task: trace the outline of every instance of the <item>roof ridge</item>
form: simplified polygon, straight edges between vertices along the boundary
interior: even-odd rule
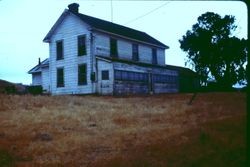
[[[130,27],[129,27],[115,23],[102,19],[84,14],[80,13],[71,12],[70,10],[67,11],[78,17],[84,22],[85,22],[91,26],[92,26],[97,29],[105,31],[111,33],[123,36],[132,39],[146,43],[157,47],[161,47],[165,49],[168,49],[169,47],[161,42],[150,35],[143,31],[137,30]]]
[[[126,28],[136,31],[147,34],[146,32],[135,29],[127,26],[125,26],[121,24],[116,23],[106,20],[95,17],[80,13],[77,14],[80,15],[81,15],[92,18],[102,21],[108,22],[108,23],[120,26]]]
[[[98,18],[84,14],[76,12],[73,12],[67,9],[64,10],[64,11],[56,22],[47,34],[43,40],[45,42],[50,42],[50,39],[54,32],[57,27],[68,14],[71,14],[78,18],[92,27],[96,30],[101,32],[102,30],[104,33],[108,33],[123,37],[133,41],[142,43],[155,47],[164,49],[168,49],[169,47],[155,38],[143,31],[138,30],[122,25]]]

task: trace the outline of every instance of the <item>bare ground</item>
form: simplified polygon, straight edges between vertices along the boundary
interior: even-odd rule
[[[217,164],[228,166],[237,164],[242,165],[245,161],[244,151],[246,146],[245,139],[246,94],[242,93],[207,93],[198,95],[191,106],[187,104],[193,94],[174,94],[147,96],[127,97],[93,96],[62,96],[0,95],[0,162],[6,166],[124,166],[207,166],[213,166]],[[232,164],[225,163],[226,157],[235,153],[236,159]],[[213,161],[204,159],[206,157],[211,157]]]

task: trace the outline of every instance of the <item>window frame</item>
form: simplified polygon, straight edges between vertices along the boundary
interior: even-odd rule
[[[64,44],[63,40],[57,40],[56,43],[56,60],[63,60],[64,58]],[[61,42],[61,52],[59,52],[59,45]]]
[[[133,82],[144,83],[148,83],[148,78],[149,80],[148,73],[140,72],[131,71],[121,70],[120,70],[114,70],[114,80],[121,81]]]
[[[60,88],[65,86],[64,71],[64,67],[58,67],[56,72],[57,80],[57,88]],[[59,74],[59,70],[62,70],[62,74],[61,75],[63,76],[59,76],[61,72]]]
[[[87,85],[87,64],[83,63],[85,64],[78,64],[78,86]],[[82,69],[80,69],[83,65],[85,69],[85,73],[84,73],[80,71]],[[83,76],[84,76],[84,78],[80,78]]]
[[[87,55],[87,49],[86,40],[87,42],[86,38],[86,34],[82,35],[79,35],[77,38],[77,54],[78,56],[82,56]],[[80,41],[83,39],[84,39],[84,42]],[[81,44],[84,43],[84,45]]]
[[[109,70],[102,70],[101,73],[101,79],[104,80],[109,80],[110,76],[109,78]],[[104,76],[104,74],[105,74],[105,75]]]

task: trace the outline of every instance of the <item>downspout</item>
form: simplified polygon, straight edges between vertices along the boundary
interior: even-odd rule
[[[113,69],[112,67],[113,75],[113,82],[112,80],[113,86],[112,95],[114,95],[115,91],[114,93],[115,89],[115,74],[114,63],[112,63],[112,65]]]
[[[93,58],[94,60],[93,49],[93,37],[92,30],[90,30],[90,63],[91,69],[90,76],[92,91],[91,93],[95,92],[94,91],[94,81],[92,80],[92,76],[94,71],[93,66],[93,60],[94,62]]]
[[[96,60],[95,67],[96,65],[96,93],[100,93],[99,85],[98,80],[98,59],[94,59]]]
[[[51,43],[49,43],[49,88],[50,94],[52,94],[52,90],[53,86],[52,81],[52,68],[51,61],[52,63],[51,59],[52,55],[51,57]]]

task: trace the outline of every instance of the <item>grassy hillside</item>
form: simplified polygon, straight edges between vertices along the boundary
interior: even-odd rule
[[[6,91],[6,87],[10,87],[15,85],[14,84],[10,82],[3,80],[0,79],[0,93],[4,93]]]
[[[10,82],[3,80],[0,79],[0,94],[15,94],[20,93],[18,94],[22,93],[23,94],[25,92],[26,88],[26,86],[22,84],[18,84]]]
[[[244,166],[245,161],[246,141],[245,119],[246,113],[246,95],[242,93],[208,93],[206,94],[198,94],[192,105],[187,104],[193,94],[175,94],[139,97],[132,97],[118,98],[106,96],[62,96],[0,95],[0,164],[22,166],[145,166],[183,166]]]

